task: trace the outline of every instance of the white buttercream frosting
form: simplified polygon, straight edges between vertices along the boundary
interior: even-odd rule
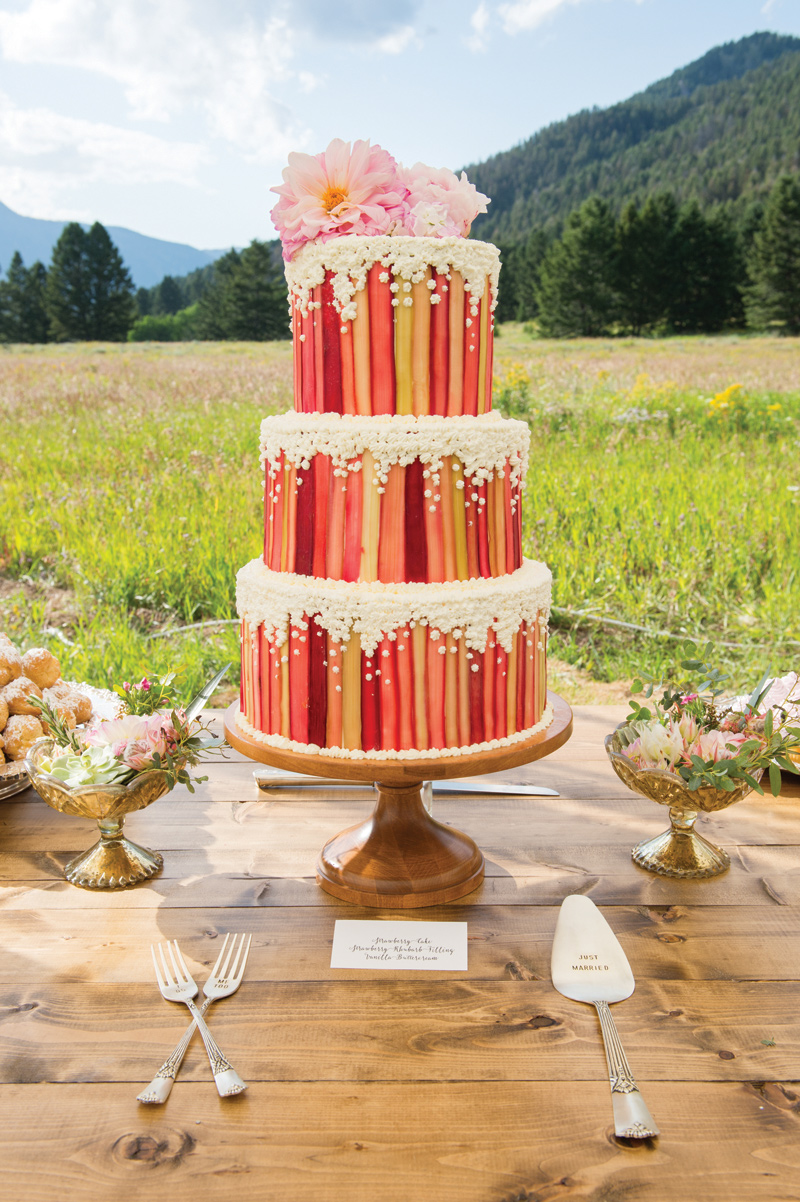
[[[304,628],[310,616],[337,641],[346,643],[353,632],[360,634],[362,650],[372,655],[383,637],[394,638],[396,629],[418,623],[430,627],[432,638],[457,630],[469,649],[483,652],[490,629],[496,632],[497,642],[509,653],[522,623],[549,618],[552,576],[543,563],[525,559],[519,569],[502,577],[428,584],[336,581],[270,571],[259,557],[246,565],[237,574],[237,608],[240,616],[247,619],[251,628],[263,625],[268,638],[280,645],[287,639],[289,625]]]
[[[344,320],[351,320],[357,313],[356,294],[365,288],[369,269],[378,262],[396,279],[401,279],[409,284],[425,280],[429,267],[444,277],[457,270],[464,278],[470,312],[475,316],[489,277],[492,311],[496,304],[500,262],[498,249],[491,244],[459,237],[432,238],[381,235],[374,237],[347,235],[324,242],[317,240],[303,246],[286,266],[286,276],[293,303],[305,315],[314,304],[312,297],[313,289],[324,283],[327,271],[332,273],[334,305]],[[404,303],[413,304],[410,295]]]
[[[321,747],[315,744],[304,744],[284,736],[269,734],[256,729],[240,711],[236,716],[236,725],[246,735],[269,746],[284,750],[329,757],[333,759],[385,761],[400,760],[425,760],[467,755],[508,747],[527,740],[548,727],[553,721],[553,707],[548,703],[539,722],[533,726],[506,737],[464,746],[421,750],[412,749],[400,750],[364,750],[339,747]]]
[[[350,463],[368,451],[372,454],[378,474],[385,478],[392,465],[405,466],[418,459],[431,471],[440,471],[445,456],[453,456],[461,462],[467,479],[477,484],[505,471],[508,464],[513,489],[525,479],[528,467],[529,429],[526,422],[503,418],[494,412],[478,416],[412,416],[394,415],[356,416],[331,413],[291,413],[264,418],[261,428],[261,460],[275,472],[280,471],[280,455],[299,468],[307,468],[315,454],[329,455],[335,468],[347,470]]]

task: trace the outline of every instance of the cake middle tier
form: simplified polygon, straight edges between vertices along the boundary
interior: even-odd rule
[[[416,754],[450,755],[511,744],[547,724],[550,716],[546,700],[546,644],[552,575],[545,565],[528,560],[514,574],[498,579],[432,585],[332,582],[270,572],[259,558],[242,568],[237,577],[237,606],[242,622],[242,685],[240,715],[242,729],[274,746],[353,757]]]
[[[438,582],[503,576],[521,567],[521,491],[527,474],[529,435],[527,424],[491,413],[480,417],[386,416],[366,417],[290,413],[265,419],[261,429],[261,456],[265,472],[265,526],[263,560],[271,570],[345,581]]]

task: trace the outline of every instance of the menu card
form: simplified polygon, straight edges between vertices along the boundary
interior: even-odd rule
[[[330,968],[371,969],[396,969],[465,971],[468,967],[467,922],[431,922],[404,920],[394,921],[359,920],[336,920]]]

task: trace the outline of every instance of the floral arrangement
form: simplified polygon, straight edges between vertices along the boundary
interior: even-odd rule
[[[209,733],[196,717],[230,665],[226,665],[185,707],[174,700],[172,686],[174,674],[149,679],[145,676],[137,685],[126,681],[119,691],[128,712],[115,719],[98,722],[83,729],[70,729],[56,709],[43,699],[31,698],[31,702],[39,709],[57,749],[54,754],[39,760],[39,769],[70,787],[116,785],[128,785],[140,774],[155,771],[163,773],[169,790],[182,783],[193,793],[193,783],[203,782],[207,777],[191,777],[187,769],[198,764],[202,752],[220,748],[222,741]]]
[[[626,726],[621,731],[626,742],[622,752],[640,768],[665,770],[682,778],[691,792],[705,786],[731,792],[742,779],[759,794],[764,792],[754,774],[768,771],[772,795],[779,795],[781,784],[780,770],[798,773],[800,769],[788,757],[800,748],[800,727],[789,726],[785,711],[768,709],[763,713],[763,703],[772,682],[768,672],[750,695],[728,706],[718,701],[725,676],[706,662],[713,649],[709,643],[698,657],[696,644],[689,642],[682,647],[687,656],[668,680],[634,680],[631,692],[642,693],[650,700],[657,689],[664,692],[649,708],[633,700]]]
[[[271,189],[281,197],[270,214],[282,241],[284,259],[290,260],[304,244],[314,239],[326,240],[347,234],[439,237],[454,236],[466,237],[476,216],[487,211],[488,198],[477,191],[462,171],[460,178],[447,168],[435,169],[420,163],[406,169],[381,147],[362,140],[350,144],[334,138],[325,151],[313,156],[296,152],[289,154],[289,166],[283,170],[284,183]]]

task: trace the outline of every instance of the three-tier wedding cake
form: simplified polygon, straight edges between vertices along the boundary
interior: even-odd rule
[[[545,565],[522,558],[521,493],[527,473],[529,433],[526,423],[502,419],[491,408],[493,322],[499,267],[497,248],[464,236],[486,201],[463,176],[421,166],[404,170],[380,147],[335,142],[321,156],[292,155],[273,217],[284,241],[294,352],[294,410],[262,423],[261,452],[265,483],[264,552],[237,574],[237,604],[242,623],[242,681],[238,727],[243,733],[275,747],[334,757],[388,759],[461,755],[524,741],[553,720],[546,694],[546,646],[551,577]]]

